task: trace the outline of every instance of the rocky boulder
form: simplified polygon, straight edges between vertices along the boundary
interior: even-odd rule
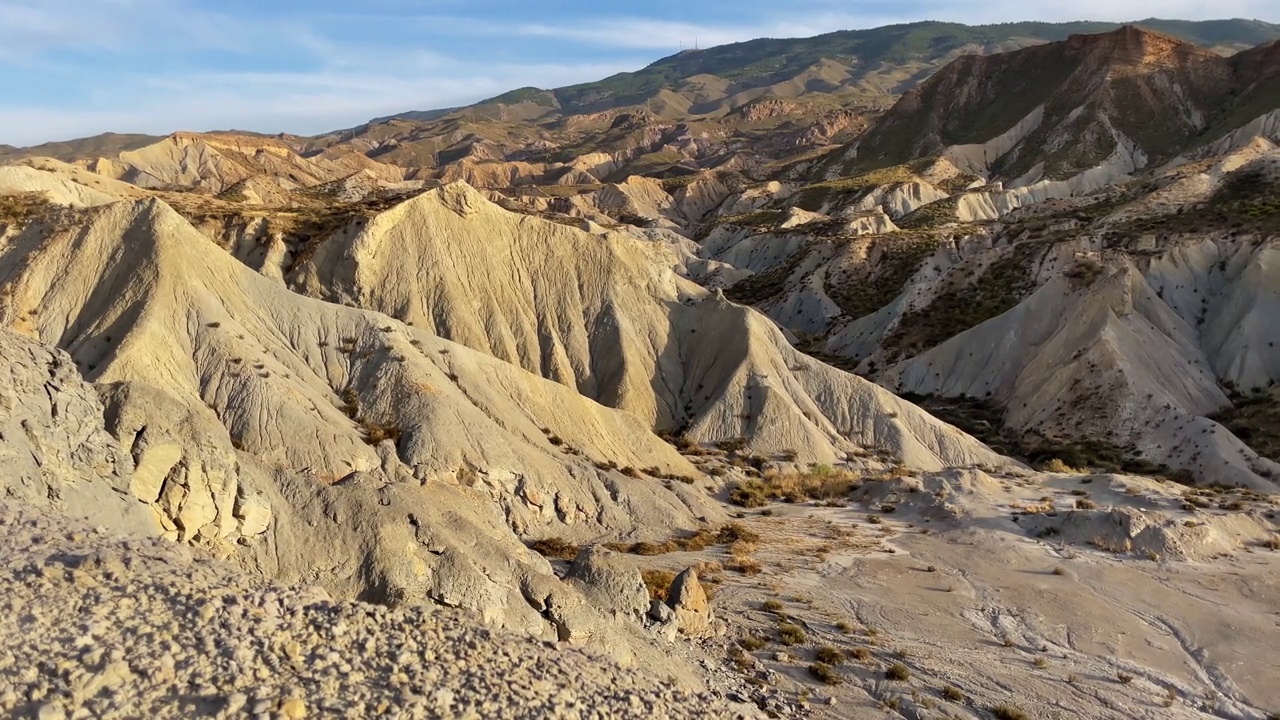
[[[115,530],[154,535],[158,530],[156,519],[145,505],[129,497],[129,484],[133,469],[132,459],[103,428],[103,407],[92,387],[83,381],[70,356],[14,332],[0,328],[0,464],[5,470],[0,476],[0,496],[55,510]]]
[[[674,579],[668,591],[666,603],[674,613],[675,622],[680,632],[686,636],[695,638],[708,637],[715,634],[714,616],[707,596],[699,581],[696,571],[689,567]]]
[[[583,549],[573,562],[565,577],[566,581],[581,591],[588,601],[605,614],[619,619],[638,620],[644,615],[650,604],[649,596],[640,573],[633,563],[624,556],[599,546],[592,546]]]

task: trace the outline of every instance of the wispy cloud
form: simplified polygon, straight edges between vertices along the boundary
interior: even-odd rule
[[[111,131],[163,134],[177,130],[247,129],[262,132],[318,133],[352,126],[372,118],[418,108],[450,107],[497,95],[513,88],[543,82],[560,86],[617,73],[631,66],[604,64],[560,65],[545,64],[478,66],[450,62],[437,65],[439,71],[423,75],[355,72],[295,72],[192,73],[174,76],[125,78],[117,90],[91,109],[0,106],[0,126],[9,132],[0,141],[20,145]]]
[[[784,7],[758,0],[612,0],[608,4],[577,0],[531,5],[505,0],[319,0],[0,0],[0,143],[28,144],[112,130],[161,133],[179,129],[239,128],[306,133],[353,125],[380,114],[465,104],[524,85],[551,87],[592,80],[642,65],[696,41],[704,47],[763,37],[794,37],[924,19],[980,23],[1017,20],[1134,19],[1153,15],[1192,18],[1241,16],[1280,21],[1280,3],[1270,0],[1080,0],[1070,3],[1028,3],[1023,0],[789,0]]]

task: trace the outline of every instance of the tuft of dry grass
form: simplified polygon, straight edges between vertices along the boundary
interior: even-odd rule
[[[829,665],[821,662],[817,662],[809,666],[809,672],[814,678],[827,685],[840,685],[843,681],[838,672]]]
[[[740,573],[746,576],[751,577],[758,575],[763,571],[762,565],[756,560],[746,557],[734,557],[725,567],[729,570]]]
[[[886,679],[899,682],[904,682],[910,680],[910,671],[908,667],[901,663],[894,663],[887,668],[885,672]]]
[[[740,482],[731,490],[729,499],[734,504],[748,508],[758,508],[779,501],[794,503],[806,502],[811,500],[830,501],[848,496],[857,485],[859,479],[848,471],[832,469],[828,466],[820,465],[803,472],[785,472],[770,470],[758,479],[750,479]]]
[[[817,662],[833,666],[839,665],[844,663],[846,659],[844,652],[837,648],[830,646],[823,646],[818,649],[815,656]]]
[[[960,703],[965,701],[966,697],[964,693],[958,689],[952,686],[945,686],[941,692],[943,698],[953,703]]]
[[[10,224],[24,222],[47,209],[51,204],[43,192],[2,192],[0,196],[0,224]]]
[[[645,585],[649,592],[651,599],[665,601],[672,582],[675,580],[675,574],[671,572],[663,570],[646,570],[642,572],[642,578]]]
[[[1063,474],[1078,474],[1078,470],[1072,467],[1060,458],[1054,458],[1042,464],[1041,470],[1045,472]]]
[[[784,645],[790,646],[802,644],[807,640],[807,635],[804,630],[798,625],[791,623],[781,623],[778,629],[780,642]]]
[[[581,547],[570,543],[561,538],[549,538],[528,543],[529,548],[545,557],[568,560],[575,560]]]
[[[1030,717],[1023,711],[1013,706],[1006,704],[1000,704],[990,708],[992,715],[998,720],[1030,720]]]

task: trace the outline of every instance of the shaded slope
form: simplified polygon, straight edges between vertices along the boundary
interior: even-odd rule
[[[759,452],[797,450],[801,457],[824,462],[869,450],[920,467],[1004,462],[979,444],[860,379],[829,368],[796,352],[777,328],[753,311],[734,305],[674,275],[675,258],[664,248],[623,233],[594,234],[501,209],[465,185],[454,184],[410,200],[366,222],[350,225],[292,259],[291,284],[309,294],[385,312],[555,380],[602,403],[632,412],[662,430],[688,433],[706,443],[743,437]]]
[[[52,231],[34,225],[4,248],[0,261],[4,319],[68,350],[86,374],[99,383],[141,383],[164,390],[178,406],[224,425],[234,443],[274,467],[309,471],[330,481],[357,470],[389,469],[422,480],[472,473],[503,503],[513,527],[532,533],[549,524],[570,526],[569,532],[587,534],[613,529],[691,525],[693,515],[708,515],[691,493],[671,492],[651,480],[634,480],[593,468],[591,460],[692,475],[695,471],[636,418],[595,404],[569,389],[376,314],[307,300],[252,272],[220,251],[160,201],[141,201],[82,211],[75,223]]]
[[[908,94],[858,142],[857,148],[846,155],[862,167],[885,167],[945,154],[964,169],[994,178],[1012,180],[1026,176],[1065,178],[1099,164],[1118,151],[1133,156],[1138,168],[1150,160],[1171,158],[1195,142],[1209,126],[1209,117],[1232,102],[1240,86],[1252,79],[1239,75],[1232,60],[1174,38],[1129,26],[1103,35],[1073,36],[1065,41],[994,56],[961,58]]]

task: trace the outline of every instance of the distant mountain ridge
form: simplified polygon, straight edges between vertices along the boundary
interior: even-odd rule
[[[1125,164],[1141,167],[1172,158],[1233,129],[1276,107],[1275,79],[1280,73],[1280,43],[1269,43],[1226,57],[1175,37],[1127,25],[1119,30],[1097,35],[1073,35],[1064,41],[991,56],[968,56],[955,61],[906,95],[842,156],[847,162],[839,174],[863,172],[943,155],[970,174],[1007,180],[1067,177],[1099,165],[1117,154],[1128,155]]]
[[[792,39],[758,39],[694,51],[688,50],[659,60],[636,72],[621,73],[602,80],[550,90],[531,87],[514,90],[471,106],[534,104],[568,113],[588,113],[643,103],[663,90],[676,90],[679,84],[701,75],[719,76],[742,89],[762,88],[798,75],[825,59],[850,66],[858,81],[869,82],[895,78],[894,69],[918,63],[938,67],[963,52],[981,48],[986,52],[1014,49],[1008,45],[1020,46],[1064,40],[1071,35],[1105,33],[1122,27],[1124,23],[1092,22],[1049,23],[1025,22],[976,26],[930,21],[861,30],[840,31],[808,38]],[[1254,20],[1181,21],[1152,18],[1132,23],[1206,47],[1235,52],[1280,38],[1280,25]],[[399,114],[391,118],[423,119],[430,111]],[[896,82],[910,84],[923,78],[909,76]]]
[[[982,26],[925,22],[793,39],[761,39],[672,55],[635,72],[554,90],[522,88],[465,108],[413,111],[376,119],[361,126],[310,137],[242,132],[220,134],[282,142],[305,160],[352,170],[361,168],[408,181],[463,180],[480,187],[543,185],[589,186],[639,175],[672,179],[713,168],[767,177],[773,166],[801,162],[806,154],[851,144],[897,101],[953,61],[961,68],[980,65],[982,57],[1045,45],[1081,34],[1112,31],[1122,26],[1112,23],[1016,23]],[[110,134],[30,148],[0,148],[0,162],[43,156],[74,163],[109,163],[160,142],[165,163],[187,164],[177,178],[206,166],[189,149],[176,150],[162,137]],[[1280,37],[1280,25],[1251,20],[1185,21],[1149,19],[1141,27],[1205,47],[1198,54],[1219,59]],[[1266,58],[1249,55],[1237,62],[1257,62],[1261,79],[1230,105],[1240,117],[1225,117],[1223,122],[1247,122],[1275,104],[1272,97],[1280,92],[1269,79]],[[273,163],[251,159],[225,164],[219,180],[206,186],[219,191]],[[337,179],[333,173],[308,171],[285,179],[288,186]],[[126,166],[105,173],[117,178],[131,172]]]

